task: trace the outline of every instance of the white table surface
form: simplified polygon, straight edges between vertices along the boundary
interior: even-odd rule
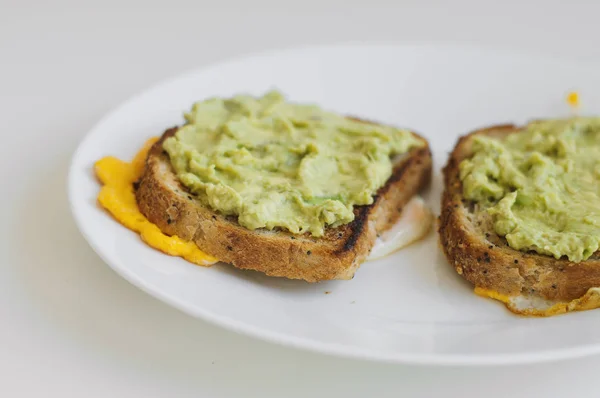
[[[78,233],[70,215],[64,190],[68,161],[79,140],[102,115],[134,93],[166,77],[219,60],[264,49],[344,41],[442,41],[465,42],[559,55],[600,62],[598,23],[600,3],[594,1],[358,0],[285,1],[281,0],[146,1],[120,0],[88,1],[0,0],[0,121],[3,128],[0,175],[0,397],[296,397],[317,396],[492,397],[573,396],[596,392],[600,386],[598,375],[599,357],[543,365],[491,368],[434,368],[387,365],[339,359],[276,346],[226,331],[187,316],[132,287],[101,262]]]

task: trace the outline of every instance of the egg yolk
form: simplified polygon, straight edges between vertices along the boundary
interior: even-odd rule
[[[150,246],[167,254],[180,257],[197,265],[208,266],[218,262],[215,258],[203,252],[192,242],[183,240],[176,236],[169,236],[165,234],[154,224],[149,221],[139,210],[135,196],[133,185],[143,173],[148,152],[158,138],[154,137],[148,140],[130,163],[121,160],[111,156],[102,158],[95,163],[95,172],[98,178],[103,185],[98,195],[98,202],[105,209],[118,221],[127,228],[139,234],[142,240]]]
[[[507,308],[512,312],[516,314],[527,316],[547,317],[562,314],[569,312],[595,309],[600,307],[600,288],[591,288],[581,297],[568,302],[557,302],[553,303],[547,302],[542,305],[536,305],[525,298],[519,296],[513,297],[501,294],[492,290],[476,287],[474,293],[480,296],[494,299],[504,303]]]

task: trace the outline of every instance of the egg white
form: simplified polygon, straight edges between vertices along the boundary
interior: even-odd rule
[[[369,261],[381,258],[391,254],[417,241],[425,236],[430,230],[433,220],[433,214],[421,197],[415,196],[407,203],[402,212],[400,219],[395,223],[393,227],[381,234],[377,239],[367,260]]]

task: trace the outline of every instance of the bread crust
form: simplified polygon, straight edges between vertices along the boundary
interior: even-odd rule
[[[523,128],[512,125],[499,125],[475,131],[460,138],[450,156],[443,172],[445,186],[442,198],[442,204],[439,228],[440,243],[448,260],[458,273],[476,286],[510,296],[519,295],[534,295],[550,300],[568,301],[581,297],[592,287],[600,287],[600,263],[597,253],[588,260],[578,263],[572,262],[565,258],[556,259],[553,257],[532,252],[522,252],[510,248],[503,237],[498,236],[482,216],[478,216],[473,203],[463,198],[463,189],[459,174],[459,163],[472,154],[471,146],[473,137],[480,135],[496,137],[504,137],[510,134],[518,134]]]
[[[390,228],[399,219],[402,210],[409,200],[429,183],[431,176],[432,159],[427,140],[415,134],[425,145],[410,151],[394,164],[393,174],[377,193],[373,204],[366,206],[355,206],[355,219],[351,223],[335,228],[327,228],[323,237],[315,238],[307,234],[295,235],[284,230],[248,229],[239,225],[236,217],[224,216],[204,206],[180,184],[172,168],[168,155],[162,148],[163,141],[177,132],[176,127],[166,131],[149,152],[144,173],[136,185],[136,199],[142,213],[168,235],[176,235],[185,240],[194,241],[200,249],[224,262],[241,269],[254,270],[273,276],[304,280],[310,282],[335,279],[351,279],[358,268],[369,254],[378,233]]]

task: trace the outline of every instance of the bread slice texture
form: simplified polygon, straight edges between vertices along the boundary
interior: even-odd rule
[[[300,279],[310,282],[337,279],[351,279],[362,262],[367,258],[378,234],[388,229],[400,218],[403,208],[413,196],[426,187],[430,180],[432,163],[431,154],[427,141],[420,136],[414,134],[424,145],[394,159],[393,173],[384,186],[377,191],[373,204],[366,206],[355,206],[354,212],[355,218],[351,223],[334,228],[327,228],[323,237],[316,238],[308,234],[296,235],[284,230],[248,229],[238,224],[237,217],[223,215],[205,206],[180,183],[171,165],[168,155],[162,148],[163,141],[176,133],[177,127],[166,131],[149,152],[144,173],[136,186],[136,199],[142,213],[168,235],[176,235],[185,240],[192,241],[202,250],[220,260],[241,269],[258,271],[271,276]]]
[[[444,189],[439,227],[440,243],[448,260],[458,273],[477,287],[494,291],[507,296],[535,296],[546,300],[561,301],[570,301],[581,297],[591,288],[600,286],[600,256],[596,253],[586,261],[575,263],[564,257],[559,259],[534,252],[524,252],[512,249],[504,238],[495,234],[491,218],[485,211],[481,211],[477,204],[463,198],[463,187],[459,175],[459,165],[461,161],[472,156],[472,144],[474,136],[481,135],[501,139],[511,134],[517,134],[523,129],[513,125],[498,125],[473,132],[459,139],[443,171],[445,188]]]

